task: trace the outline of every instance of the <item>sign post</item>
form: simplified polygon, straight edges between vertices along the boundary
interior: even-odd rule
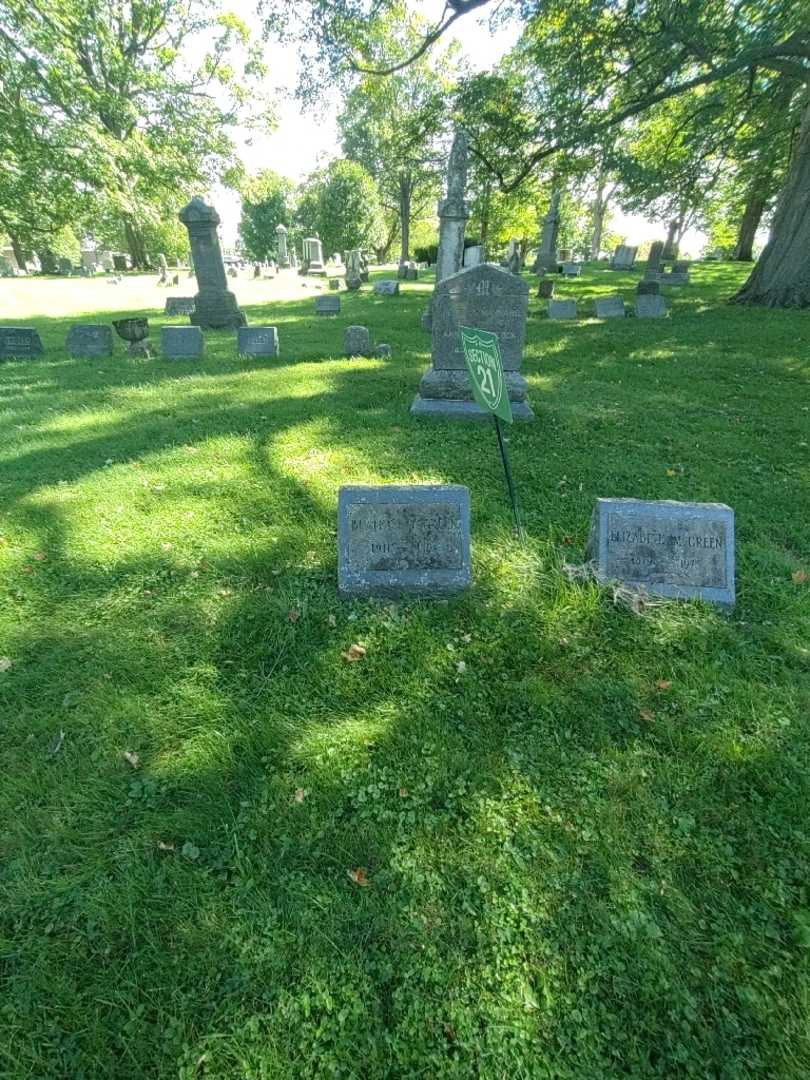
[[[484,409],[492,414],[518,535],[523,544],[525,540],[511,468],[499,421],[511,424],[513,420],[504,374],[497,335],[492,332],[461,326],[462,347],[475,401]]]

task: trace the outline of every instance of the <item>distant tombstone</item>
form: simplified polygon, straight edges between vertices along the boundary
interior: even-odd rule
[[[159,267],[163,270],[168,270],[168,262],[165,254],[161,252],[158,256],[158,263]]]
[[[285,268],[290,266],[290,262],[287,242],[288,232],[286,227],[282,222],[276,228],[276,235],[277,241],[276,248],[279,266]]]
[[[460,328],[464,326],[492,332],[498,336],[504,371],[504,381],[511,403],[513,417],[530,421],[535,416],[527,401],[528,384],[521,373],[528,307],[528,285],[523,279],[489,263],[475,267],[464,269],[444,279],[435,288],[431,307],[432,365],[424,374],[410,412],[415,415],[435,415],[474,419],[488,418],[489,414],[475,402],[462,349]]]
[[[196,326],[178,327],[163,326],[161,332],[161,346],[163,355],[168,359],[195,359],[203,356],[204,340],[201,328]]]
[[[664,279],[666,283],[674,285],[689,284],[690,280],[689,269],[690,263],[687,261],[674,261],[670,273],[666,275]]]
[[[119,273],[127,271],[129,268],[129,261],[127,256],[122,254],[113,254],[112,258],[114,270]]]
[[[111,271],[115,269],[113,256],[111,252],[107,250],[100,251],[99,259],[105,271]]]
[[[59,271],[58,261],[52,250],[48,249],[42,253],[41,260],[42,272],[49,275],[56,275]]]
[[[303,239],[303,268],[305,273],[313,274],[319,276],[326,276],[326,271],[324,266],[322,246],[321,240],[317,236]]]
[[[238,328],[238,353],[244,356],[267,357],[277,357],[279,353],[279,344],[277,328],[273,326],[252,326]]]
[[[663,241],[654,241],[651,245],[646,266],[648,270],[654,270],[660,272],[662,264],[664,245]]]
[[[637,294],[636,301],[636,315],[640,318],[653,318],[666,316],[667,310],[664,297],[660,295],[641,294]]]
[[[661,286],[659,280],[641,280],[636,287],[636,292],[637,296],[646,295],[659,295]]]
[[[253,275],[254,279],[261,278],[262,274],[262,266],[261,262],[255,262],[253,269]]]
[[[228,290],[224,264],[217,229],[220,219],[214,207],[207,205],[200,197],[195,197],[180,211],[179,218],[188,232],[198,289],[195,299],[195,310],[190,316],[192,324],[206,329],[235,328],[246,325],[246,319],[238,305],[234,294]]]
[[[520,245],[515,241],[510,241],[510,246],[515,245],[507,256],[507,268],[509,272],[515,275],[520,275],[522,267],[522,263]]]
[[[406,281],[413,281],[418,280],[418,270],[415,264],[412,262],[406,266]]]
[[[195,310],[195,297],[168,297],[165,302],[164,314],[168,316],[189,316],[193,314]]]
[[[483,247],[480,245],[474,245],[469,247],[465,248],[463,258],[463,265],[465,268],[477,266],[483,261]]]
[[[550,319],[559,320],[573,319],[577,317],[577,307],[576,300],[568,299],[556,299],[550,298],[548,305],[548,314]]]
[[[369,356],[371,353],[371,338],[370,333],[367,327],[356,325],[348,327],[344,334],[344,353],[347,357],[360,356]]]
[[[625,318],[625,307],[623,298],[617,295],[613,296],[595,299],[595,313],[598,318]]]
[[[58,272],[60,275],[69,276],[72,270],[72,264],[70,260],[65,258],[60,258],[58,261]]]
[[[556,270],[557,266],[556,248],[560,225],[560,206],[561,192],[558,188],[552,192],[549,210],[543,221],[542,231],[534,267],[536,273],[539,269]]]
[[[538,284],[537,297],[548,299],[553,298],[555,285],[553,279],[541,279]]]
[[[381,343],[374,348],[373,353],[374,357],[382,359],[390,359],[392,355],[392,348],[390,344],[385,343]]]
[[[407,263],[399,263],[397,271],[397,276],[398,280],[405,280],[407,275]]]
[[[399,295],[399,281],[391,279],[383,279],[374,283],[374,293],[380,295]]]
[[[603,581],[618,581],[634,587],[642,587],[652,594],[678,599],[699,598],[720,604],[733,605],[735,601],[735,512],[726,504],[626,499],[598,499],[594,513],[589,544],[589,555],[596,563],[597,577]]]
[[[339,296],[333,295],[324,295],[315,298],[315,310],[317,315],[326,316],[336,315],[340,313],[341,309],[341,301]]]
[[[565,262],[562,264],[563,268],[563,274],[567,277],[577,277],[581,276],[582,268],[580,264],[572,262]]]
[[[39,333],[35,328],[17,327],[0,327],[0,359],[16,358],[21,359],[42,355],[44,351]]]
[[[466,590],[471,582],[469,489],[459,485],[436,485],[414,486],[387,485],[383,486],[344,486],[339,489],[338,512],[338,588],[343,596],[445,596]]]
[[[610,262],[610,268],[614,270],[629,270],[633,267],[638,249],[637,247],[625,245],[619,245],[615,250]]]
[[[107,325],[76,324],[72,326],[67,336],[66,347],[70,356],[74,358],[84,358],[107,357],[111,356],[113,352],[113,341],[112,328]]]

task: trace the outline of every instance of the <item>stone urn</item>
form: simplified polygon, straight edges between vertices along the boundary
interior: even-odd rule
[[[151,354],[148,338],[149,334],[149,326],[147,318],[132,317],[113,321],[113,325],[120,338],[128,342],[128,351],[130,356],[150,358]]]

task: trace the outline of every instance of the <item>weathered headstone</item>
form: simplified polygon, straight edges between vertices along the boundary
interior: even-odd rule
[[[42,355],[44,351],[39,333],[35,328],[19,327],[6,327],[0,326],[0,359],[15,358],[22,359]]]
[[[287,229],[282,222],[276,228],[277,251],[278,265],[285,268],[290,266],[287,242]]]
[[[129,268],[129,260],[127,256],[122,254],[113,254],[112,258],[114,270],[119,273],[126,272]],[[64,273],[70,271],[61,270],[61,263],[67,260],[60,260],[60,272]]]
[[[303,239],[303,253],[302,268],[305,273],[317,276],[326,276],[326,270],[324,264],[322,246],[321,240],[317,237],[311,237]]]
[[[664,241],[654,241],[651,245],[646,265],[647,270],[660,272],[662,268],[662,264],[664,245]]]
[[[325,295],[315,297],[315,313],[322,316],[327,315],[336,315],[340,313],[341,309],[341,301],[339,296],[335,295]]]
[[[638,249],[637,247],[622,244],[616,248],[610,262],[610,268],[614,270],[629,270],[633,267]]]
[[[201,328],[196,325],[184,327],[177,327],[163,326],[161,332],[161,344],[163,356],[169,359],[195,359],[203,356],[204,340]]]
[[[418,270],[415,264],[412,262],[406,265],[406,274],[405,276],[407,281],[413,281],[418,280]]]
[[[463,261],[465,225],[469,217],[469,210],[465,200],[468,164],[468,137],[465,131],[458,129],[455,134],[448,165],[446,197],[438,203],[439,229],[439,241],[436,272],[436,283],[461,270]]]
[[[338,585],[343,596],[443,596],[464,591],[471,583],[469,490],[461,485],[392,486],[361,486],[340,487],[338,506]]]
[[[582,268],[580,264],[567,261],[562,264],[564,277],[577,277],[581,276]]]
[[[573,319],[577,317],[577,305],[576,300],[570,299],[558,299],[550,298],[548,305],[548,312],[549,318],[554,320]]]
[[[78,324],[72,326],[67,336],[66,347],[70,356],[76,358],[110,357],[113,352],[113,339],[111,326],[103,325]]]
[[[238,306],[235,296],[228,290],[224,264],[217,231],[220,219],[215,209],[198,197],[194,197],[181,211],[178,217],[188,230],[195,273],[199,291],[195,298],[195,311],[189,316],[192,324],[206,329],[225,328],[237,328],[246,324],[245,316]]]
[[[554,296],[554,291],[555,285],[553,279],[542,279],[539,281],[537,293],[538,298],[542,298],[549,299]]]
[[[462,326],[488,331],[498,335],[507,388],[514,418],[530,420],[535,417],[526,399],[528,386],[521,372],[528,306],[528,284],[521,278],[491,264],[486,263],[459,272],[436,285],[432,306],[432,365],[422,377],[418,394],[410,410],[415,415],[444,415],[475,419],[488,418],[490,414],[475,402],[462,347],[460,330]]]
[[[519,243],[510,240],[510,244],[516,244],[507,257],[507,268],[509,272],[515,275],[520,275],[522,268],[522,260],[520,247]]]
[[[465,248],[463,256],[463,264],[464,268],[478,266],[483,260],[483,247],[480,245],[476,245]]]
[[[667,313],[666,303],[664,297],[660,295],[642,294],[637,293],[636,302],[636,315],[640,318],[647,318],[664,317]]]
[[[626,315],[624,302],[622,296],[614,296],[597,298],[594,305],[597,318],[622,318]]]
[[[560,204],[561,194],[560,190],[554,190],[551,197],[550,208],[543,221],[541,236],[534,266],[535,273],[539,269],[556,270],[558,263],[556,251],[560,225]]]
[[[370,333],[367,327],[356,325],[348,327],[344,334],[344,353],[347,357],[358,356],[367,356],[371,355],[371,338]]]
[[[244,356],[267,357],[275,357],[279,355],[279,344],[277,328],[273,326],[252,326],[238,328],[238,353]]]
[[[373,353],[374,357],[384,359],[390,359],[392,355],[392,348],[390,344],[384,343],[380,343],[374,348]]]
[[[660,295],[660,282],[657,280],[641,280],[636,287],[636,293],[638,296],[645,295]]]
[[[380,295],[399,295],[399,281],[392,279],[385,279],[374,282],[374,293]]]
[[[164,314],[168,316],[188,316],[193,314],[195,310],[195,297],[168,297],[165,302],[164,310]]]
[[[733,605],[735,601],[735,512],[726,504],[626,499],[598,499],[594,514],[588,553],[596,564],[597,577],[604,581],[618,581],[634,587],[643,587],[651,594],[680,599],[699,597],[717,603]]]

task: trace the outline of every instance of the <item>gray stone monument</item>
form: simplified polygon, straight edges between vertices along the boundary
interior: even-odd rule
[[[279,344],[277,328],[273,326],[253,326],[251,327],[239,327],[238,332],[238,353],[243,356],[266,357],[277,357],[279,353]]]
[[[312,237],[303,239],[303,251],[302,268],[305,274],[310,274],[316,276],[326,276],[326,271],[323,258],[322,243],[318,237]]]
[[[563,273],[565,277],[577,277],[581,276],[582,268],[581,264],[567,261],[563,263]]]
[[[161,332],[161,346],[163,355],[168,359],[195,359],[203,356],[204,340],[201,328],[196,325],[185,327],[177,327],[163,326]]]
[[[339,296],[335,295],[324,295],[315,298],[315,310],[317,315],[324,316],[338,315],[341,310],[341,301]]]
[[[164,310],[164,314],[168,316],[189,316],[193,314],[195,310],[195,297],[168,297],[165,302]]]
[[[660,282],[657,280],[643,280],[636,286],[636,292],[637,296],[646,295],[658,295],[660,292]]]
[[[344,334],[344,354],[348,357],[359,356],[363,357],[370,356],[372,352],[370,332],[367,327],[358,325],[348,326]]]
[[[291,265],[288,252],[288,231],[286,227],[283,223],[279,223],[276,228],[277,250],[278,267],[287,268]]]
[[[111,326],[104,325],[78,324],[71,327],[66,340],[66,347],[70,356],[74,358],[85,358],[108,357],[113,354],[113,338]]]
[[[541,279],[538,284],[537,296],[540,298],[551,299],[554,295],[554,291],[555,285],[553,279]]]
[[[349,291],[355,291],[360,288],[362,281],[363,266],[362,265],[362,254],[360,249],[351,249],[346,252],[345,261],[346,286]]]
[[[622,271],[629,270],[633,267],[638,249],[637,247],[625,245],[619,245],[615,250],[610,262],[610,269]]]
[[[398,296],[400,293],[399,281],[392,279],[384,279],[375,282],[373,288],[376,295],[394,295]]]
[[[129,257],[123,254],[115,254],[112,256],[114,270],[119,273],[126,272],[129,268]],[[60,273],[70,272],[69,268],[67,271],[61,269],[62,263],[68,260],[60,260]]]
[[[483,248],[480,244],[464,248],[463,261],[464,268],[478,266],[483,261]]]
[[[661,273],[664,245],[664,241],[654,241],[651,245],[646,265],[646,270]]]
[[[414,415],[436,415],[478,419],[490,416],[474,400],[461,344],[460,327],[465,326],[497,333],[513,417],[530,421],[535,417],[527,401],[527,383],[521,373],[528,306],[528,285],[523,279],[491,264],[480,264],[444,279],[435,288],[432,307],[432,365],[423,376],[411,410]]]
[[[460,485],[391,486],[361,486],[340,487],[338,506],[338,584],[340,593],[347,597],[377,595],[395,597],[404,595],[427,596],[445,596],[466,590],[471,582],[469,489]]]
[[[570,299],[558,299],[550,298],[548,305],[548,314],[550,319],[559,320],[575,319],[577,316],[577,305],[576,300]]]
[[[612,318],[624,318],[626,313],[623,298],[618,295],[607,297],[597,298],[594,305],[596,317],[601,319]]]
[[[560,206],[561,194],[560,190],[554,190],[551,197],[550,208],[543,221],[541,236],[534,266],[535,273],[540,269],[556,271],[558,264],[556,253],[560,224]]]
[[[640,318],[651,318],[664,317],[667,313],[667,309],[664,297],[660,295],[640,294],[637,293],[636,302],[636,316]]]
[[[187,228],[192,252],[193,264],[199,291],[195,298],[195,311],[190,315],[191,323],[204,329],[235,328],[246,324],[245,316],[238,306],[235,295],[227,289],[227,280],[217,230],[220,219],[215,209],[207,205],[200,197],[196,197],[179,213],[179,219]]]
[[[700,598],[720,604],[733,605],[735,601],[735,512],[726,504],[626,499],[598,499],[594,513],[588,555],[595,561],[597,577],[603,581],[618,581],[634,587],[644,587],[649,593],[677,599]]]
[[[11,358],[28,358],[42,355],[44,351],[39,333],[35,328],[0,326],[0,360]]]
[[[446,198],[438,203],[439,229],[439,241],[436,272],[436,284],[445,278],[458,272],[462,268],[464,247],[464,234],[469,212],[465,199],[468,165],[468,135],[460,128],[455,134],[448,166]]]

